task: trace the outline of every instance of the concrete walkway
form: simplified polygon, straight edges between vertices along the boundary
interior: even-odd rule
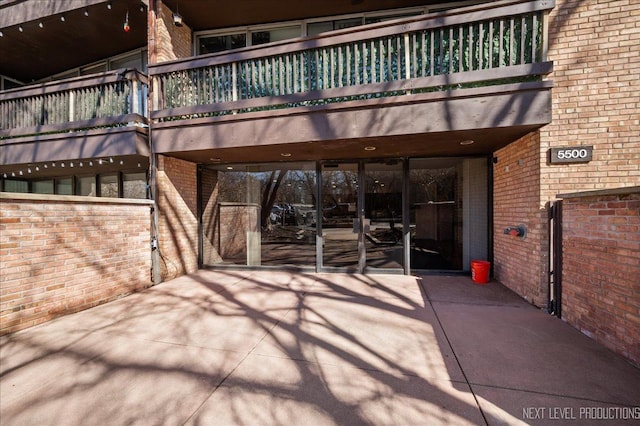
[[[0,339],[0,423],[4,425],[323,425],[394,424],[398,425],[529,424],[639,424],[640,407],[640,371],[559,320],[532,307],[496,282],[484,286],[473,284],[468,277],[429,276],[425,277],[297,274],[278,272],[199,271],[134,295]]]

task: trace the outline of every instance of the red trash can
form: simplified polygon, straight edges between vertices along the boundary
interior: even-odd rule
[[[489,282],[489,279],[491,263],[487,261],[479,260],[471,260],[471,266],[472,282],[480,284],[485,284]]]

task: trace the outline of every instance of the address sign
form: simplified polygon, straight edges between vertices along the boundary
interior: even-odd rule
[[[565,163],[582,163],[592,161],[593,146],[577,146],[575,147],[568,147],[550,148],[550,164]]]

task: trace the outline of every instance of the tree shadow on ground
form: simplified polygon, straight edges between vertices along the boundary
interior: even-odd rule
[[[284,423],[345,424],[417,423],[430,419],[440,423],[484,423],[483,417],[444,339],[416,278],[406,277],[339,276],[277,273],[213,272],[202,271],[105,305],[2,339],[2,417],[10,424],[34,424],[45,418],[51,424],[99,423],[280,424]]]

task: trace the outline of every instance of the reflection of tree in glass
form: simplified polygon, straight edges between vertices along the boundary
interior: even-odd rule
[[[412,191],[412,202],[417,203],[432,202],[451,201],[455,200],[456,178],[456,167],[448,167],[450,168],[430,169],[420,169],[411,171]]]
[[[323,204],[324,207],[334,207],[341,203],[355,203],[357,200],[357,173],[352,171],[340,170],[334,171],[324,171],[322,184]]]

